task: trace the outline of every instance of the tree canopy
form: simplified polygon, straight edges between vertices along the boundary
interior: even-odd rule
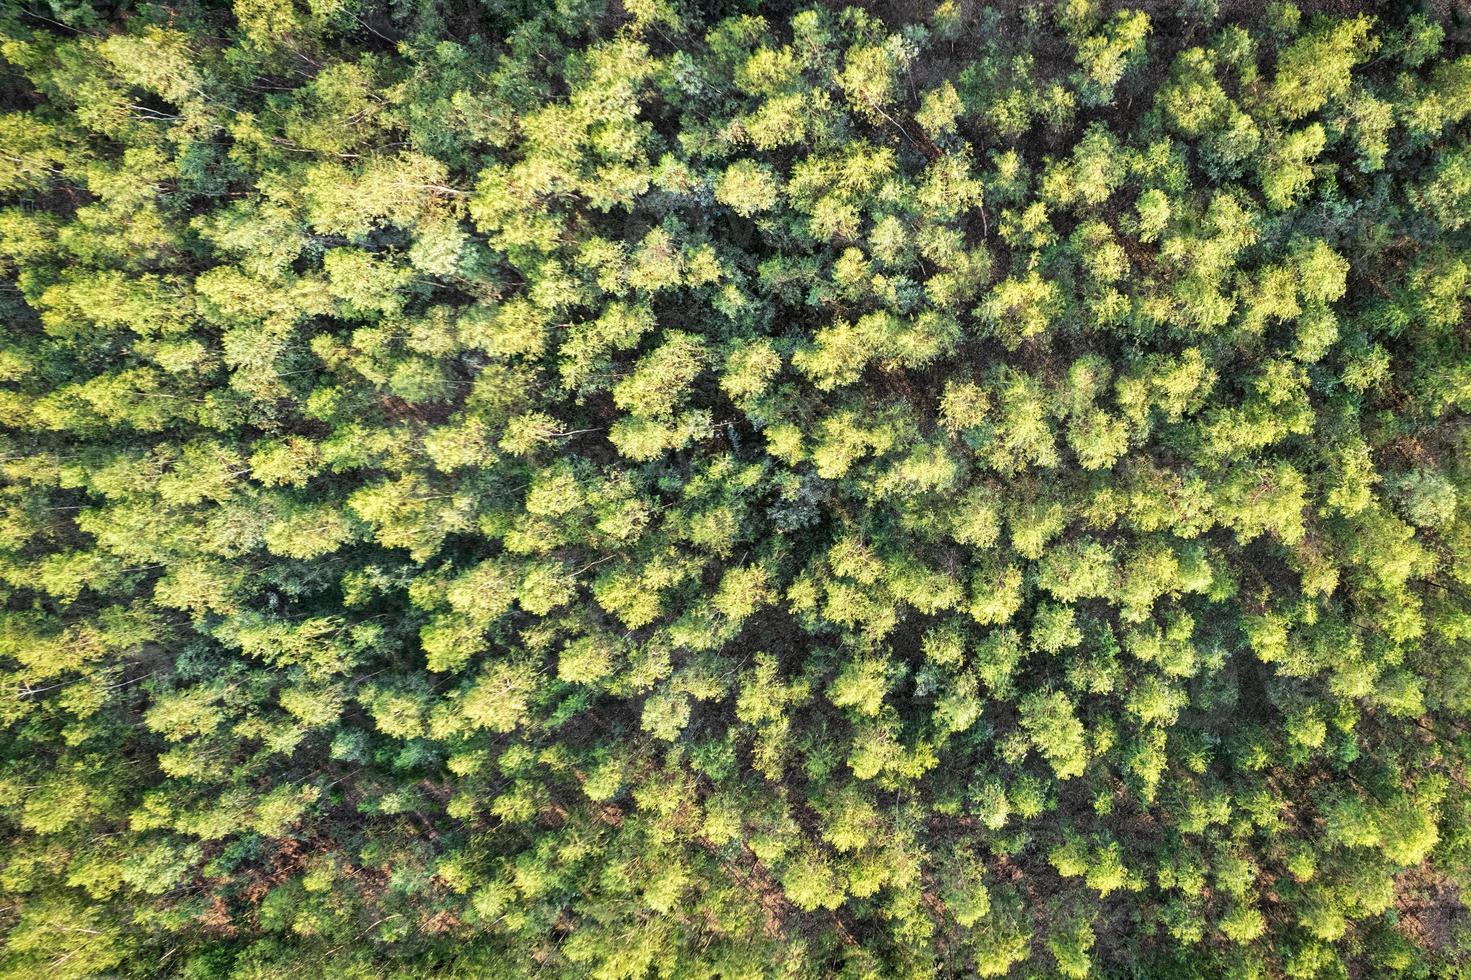
[[[0,17],[0,978],[570,977],[1455,978],[1471,968],[1471,477],[1471,33],[1453,4],[915,0],[864,4],[661,0],[15,0]]]

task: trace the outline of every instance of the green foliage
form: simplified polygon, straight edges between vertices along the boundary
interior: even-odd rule
[[[1452,5],[1128,3],[700,4],[655,0],[54,3],[0,11],[0,977],[1455,977],[1466,973],[1461,898],[1471,884],[1471,441],[1470,37]]]

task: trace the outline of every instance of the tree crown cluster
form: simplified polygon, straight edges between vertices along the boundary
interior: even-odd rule
[[[1453,929],[1471,873],[1471,119],[1471,47],[1451,14],[1279,3],[811,4],[645,0],[19,1],[0,19],[0,977],[1034,977],[1458,977],[1471,942]]]

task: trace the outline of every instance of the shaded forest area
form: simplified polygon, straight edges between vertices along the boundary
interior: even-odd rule
[[[1471,330],[1471,32],[1459,5],[1050,2],[788,3],[570,0],[19,0],[0,17],[0,978],[763,977],[1471,978]]]

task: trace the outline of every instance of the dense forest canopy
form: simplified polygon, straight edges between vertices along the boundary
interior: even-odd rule
[[[0,21],[0,978],[757,977],[1458,977],[1471,972],[1471,545],[1471,37],[1455,5],[1134,1],[832,3],[664,0],[12,0]]]

